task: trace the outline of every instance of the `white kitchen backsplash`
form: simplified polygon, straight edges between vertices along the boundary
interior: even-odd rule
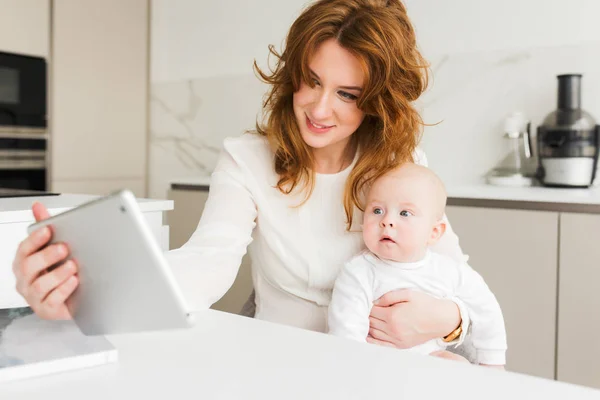
[[[150,197],[164,198],[171,182],[175,178],[183,178],[199,176],[209,176],[215,166],[218,155],[225,137],[241,135],[245,131],[254,128],[260,113],[263,96],[267,89],[252,73],[247,76],[223,76],[175,82],[154,83],[151,88],[150,157],[150,182],[149,193]]]
[[[596,118],[600,120],[600,42],[594,42],[575,46],[547,47],[513,51],[499,51],[447,54],[431,58],[432,81],[429,89],[418,102],[425,122],[438,125],[425,127],[422,145],[428,155],[430,166],[449,184],[465,184],[479,182],[484,174],[506,155],[506,146],[502,137],[503,119],[513,111],[522,111],[531,119],[533,132],[547,114],[556,108],[557,75],[565,73],[582,73],[582,106]],[[210,175],[213,168],[224,137],[241,135],[245,130],[254,128],[266,88],[250,71],[246,76],[222,76],[174,82],[153,82],[151,90],[150,196],[164,198],[172,179]]]
[[[430,165],[448,184],[468,184],[482,181],[482,177],[508,153],[507,144],[503,138],[503,122],[507,115],[514,111],[522,111],[532,122],[532,134],[548,113],[556,109],[557,95],[557,75],[567,73],[582,73],[582,107],[600,121],[600,42],[572,46],[548,47],[525,50],[484,52],[445,55],[431,59],[433,79],[430,89],[419,100],[425,123],[441,123],[425,128],[422,145],[428,156]]]

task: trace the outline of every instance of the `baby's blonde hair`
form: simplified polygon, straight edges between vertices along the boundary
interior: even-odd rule
[[[421,165],[410,162],[406,162],[395,168],[384,175],[385,176],[409,177],[414,179],[416,178],[424,180],[432,190],[436,198],[435,207],[435,214],[438,219],[442,219],[445,213],[445,209],[447,200],[447,194],[445,186],[437,174],[429,168]]]

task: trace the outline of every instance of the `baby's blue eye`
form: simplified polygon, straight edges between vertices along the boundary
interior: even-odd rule
[[[400,212],[400,215],[403,217],[407,217],[412,216],[412,213],[410,211],[404,210]]]
[[[377,215],[379,215],[383,214],[383,210],[380,208],[374,208],[373,213]]]

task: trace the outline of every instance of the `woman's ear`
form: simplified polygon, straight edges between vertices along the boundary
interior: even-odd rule
[[[442,219],[435,223],[435,224],[432,229],[432,230],[428,243],[429,247],[430,246],[434,245],[443,235],[445,233],[447,222]]]

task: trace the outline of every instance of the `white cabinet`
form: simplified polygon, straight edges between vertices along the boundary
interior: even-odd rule
[[[201,217],[208,194],[208,190],[169,190],[168,195],[169,200],[174,200],[174,210],[167,212],[167,220],[170,232],[170,245],[171,249],[180,247],[187,241],[195,230]],[[215,304],[211,308],[232,313],[239,313],[251,293],[253,288],[251,276],[250,261],[249,256],[245,255],[242,260],[242,263],[236,279],[229,291]]]
[[[17,53],[39,57],[48,58],[49,54],[50,36],[50,0],[2,0],[0,12],[0,51],[5,52]]]
[[[504,315],[508,339],[507,370],[553,379],[555,375],[557,277],[558,219],[560,215],[556,212],[526,211],[454,206],[449,206],[446,211],[451,225],[459,237],[463,252],[470,256],[469,264],[481,274],[498,299]]]
[[[600,388],[600,341],[595,337],[600,330],[600,215],[563,213],[560,220],[560,265],[558,298],[559,302],[558,330],[557,379],[567,382]]]
[[[53,20],[51,82],[49,117],[51,141],[51,191],[100,194],[124,187],[130,188],[137,196],[146,196],[147,115],[148,101],[148,53],[149,9],[148,0],[53,0]]]

